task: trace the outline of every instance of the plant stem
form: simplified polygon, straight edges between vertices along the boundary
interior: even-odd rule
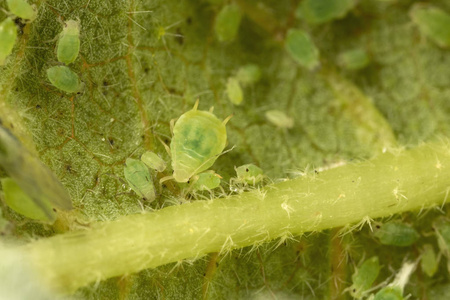
[[[211,252],[225,252],[233,249],[262,243],[278,238],[286,238],[308,232],[341,226],[361,221],[364,217],[376,218],[444,203],[449,190],[450,166],[450,147],[446,140],[436,143],[423,145],[411,150],[385,153],[372,160],[331,169],[320,173],[307,174],[298,178],[271,185],[261,189],[211,201],[197,201],[192,203],[168,207],[155,212],[126,216],[114,221],[94,224],[90,230],[71,232],[34,242],[25,246],[25,250],[41,276],[52,287],[62,292],[71,292],[94,281],[136,272],[189,258],[197,258]]]

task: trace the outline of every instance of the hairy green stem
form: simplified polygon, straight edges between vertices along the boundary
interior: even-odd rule
[[[385,153],[372,160],[331,169],[320,173],[307,174],[301,177],[230,197],[169,207],[155,212],[127,216],[114,221],[95,224],[88,230],[68,233],[30,243],[24,247],[27,254],[45,281],[59,291],[70,292],[95,281],[131,273],[188,258],[197,258],[211,252],[224,252],[237,248],[258,244],[278,238],[287,238],[294,235],[341,226],[361,221],[366,217],[374,218],[386,216],[405,211],[415,210],[443,203],[449,190],[450,166],[450,147],[446,140],[438,143],[422,145],[412,150]]]

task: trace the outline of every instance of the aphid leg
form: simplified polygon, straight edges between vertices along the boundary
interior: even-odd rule
[[[169,155],[170,157],[171,155],[171,151],[169,146],[163,141],[162,140],[158,135],[157,137],[160,142],[161,142],[164,147],[166,151]],[[174,120],[171,120],[171,132],[172,130],[172,121]]]
[[[170,176],[166,176],[160,179],[159,183],[160,181],[160,185],[161,184],[166,181],[171,180],[174,178],[172,175]]]
[[[192,110],[195,111],[197,111],[199,103],[199,99],[197,99]]]
[[[214,106],[212,106],[211,108],[210,106],[209,112],[212,113],[213,113],[214,109]]]

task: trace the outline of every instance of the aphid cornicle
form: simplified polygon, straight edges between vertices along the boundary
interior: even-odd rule
[[[170,144],[170,148],[172,160],[173,178],[178,182],[186,182],[193,176],[211,167],[222,152],[226,144],[227,138],[226,129],[225,125],[229,118],[222,122],[211,112],[197,110],[198,104],[198,99],[192,110],[185,113],[176,121],[173,130],[173,136]]]
[[[7,18],[1,23],[0,24],[0,66],[4,64],[7,56],[11,54],[13,48],[17,37],[17,30],[16,26],[13,21],[9,18]]]
[[[47,69],[47,76],[50,81],[54,86],[63,91],[69,93],[74,93],[78,92],[82,89],[82,85],[79,80],[78,75],[71,70],[71,69],[66,66],[55,66]]]
[[[37,14],[35,7],[27,3],[26,0],[7,0],[7,4],[10,12],[16,16],[23,19],[32,21],[36,18]]]
[[[80,31],[80,21],[70,20],[65,22],[63,30],[60,35],[57,45],[57,57],[58,61],[67,64],[65,65],[72,63],[77,57],[79,53],[80,47],[80,37],[79,39]]]

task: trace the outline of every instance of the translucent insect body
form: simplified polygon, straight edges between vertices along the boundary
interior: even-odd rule
[[[17,37],[17,30],[16,26],[13,21],[9,18],[7,18],[1,23],[0,24],[0,66],[4,65],[6,58],[9,54],[11,54],[13,48]]]
[[[74,62],[77,57],[79,53],[80,47],[80,40],[79,36],[80,32],[80,21],[68,20],[64,25],[63,31],[61,32],[57,47],[57,55],[58,61],[65,63],[66,65]]]
[[[226,144],[227,139],[225,123],[229,120],[221,121],[211,112],[197,110],[198,104],[198,100],[193,109],[185,113],[177,120],[173,129],[173,135],[170,148],[172,158],[173,178],[178,182],[186,182],[193,176],[211,167],[222,152]]]

